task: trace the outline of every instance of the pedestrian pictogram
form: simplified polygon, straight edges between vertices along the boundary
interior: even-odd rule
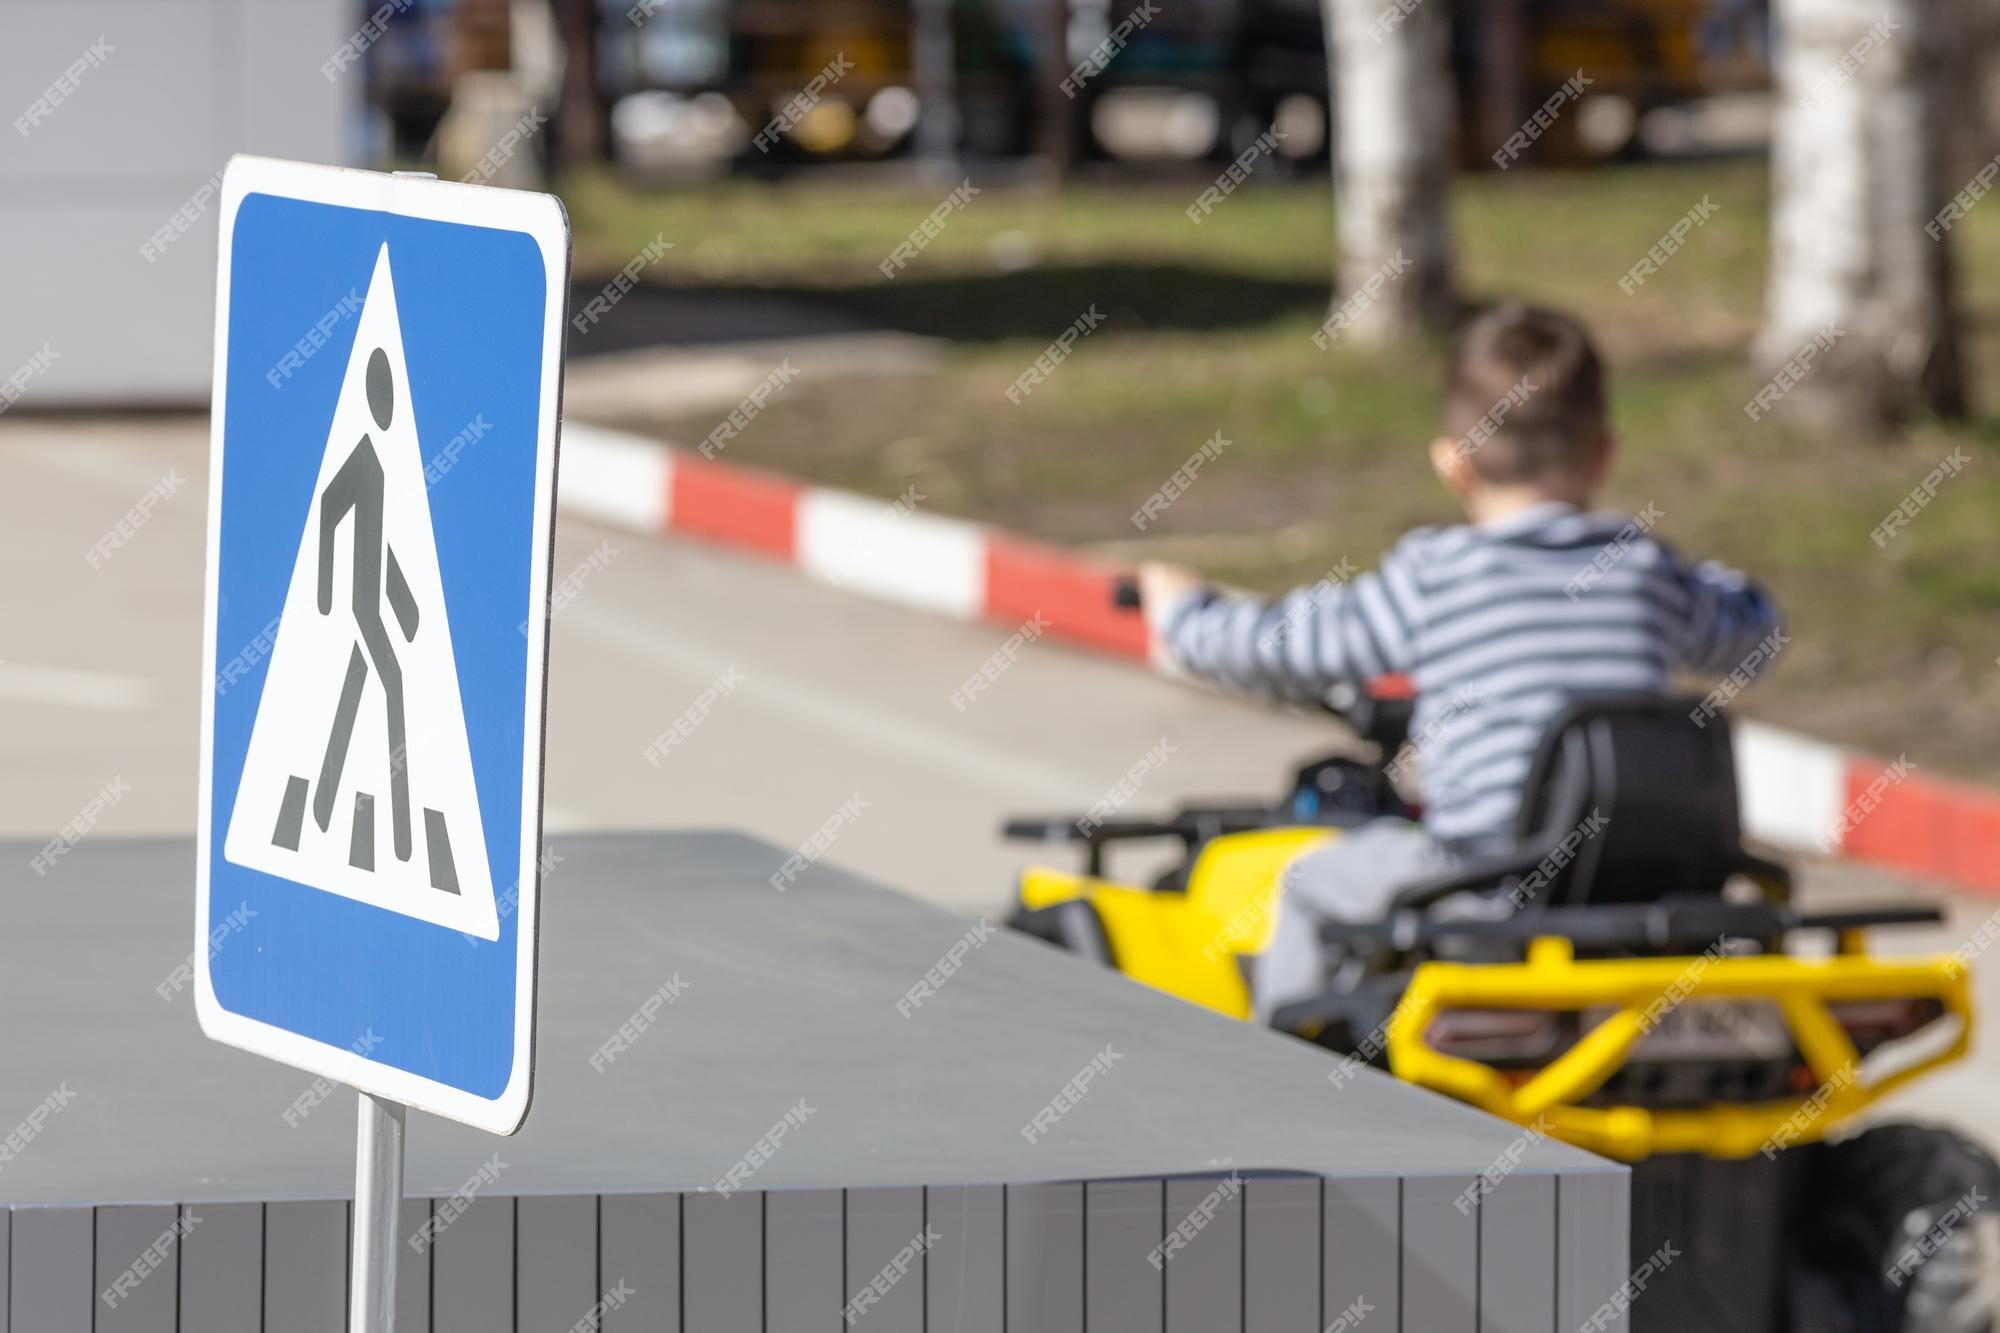
[[[424,461],[395,290],[393,252],[382,245],[359,313],[352,349],[322,446],[323,450],[224,847],[229,861],[489,940],[497,937],[497,916],[424,475]]]

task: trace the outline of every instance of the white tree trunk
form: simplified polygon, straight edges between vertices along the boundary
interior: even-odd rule
[[[1386,341],[1447,317],[1453,306],[1448,206],[1453,159],[1454,92],[1448,60],[1449,27],[1446,0],[1421,0],[1406,11],[1393,0],[1322,0],[1332,97],[1334,183],[1339,253],[1337,307],[1380,273],[1396,272],[1366,309],[1350,309],[1349,334],[1363,340]]]
[[[1945,32],[1927,0],[1778,0],[1777,104],[1772,151],[1772,244],[1766,322],[1755,351],[1761,373],[1774,374],[1811,345],[1823,349],[1787,397],[1787,406],[1823,418],[1860,414],[1879,423],[1893,421],[1920,407],[1951,414],[1964,410],[1952,296],[1949,228],[1927,230],[1960,183],[1947,181],[1945,90],[1934,76]]]

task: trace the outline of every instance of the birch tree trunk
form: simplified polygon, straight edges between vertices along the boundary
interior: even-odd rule
[[[1449,318],[1454,308],[1448,205],[1453,159],[1454,93],[1448,58],[1449,26],[1446,0],[1369,0],[1322,0],[1334,121],[1333,169],[1339,254],[1335,309],[1349,301],[1347,332],[1361,341],[1387,342]],[[1384,272],[1396,274],[1362,310],[1351,298]]]
[[[1812,346],[1811,368],[1786,390],[1786,407],[1816,419],[1893,423],[1920,409],[1960,416],[1965,406],[1952,282],[1951,235],[1938,216],[1962,183],[1948,180],[1949,143],[1946,81],[1933,77],[1952,38],[1930,0],[1777,0],[1777,100],[1772,149],[1772,245],[1766,321],[1754,354],[1761,375],[1779,376]]]

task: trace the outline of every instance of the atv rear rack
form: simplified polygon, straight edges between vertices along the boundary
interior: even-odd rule
[[[1415,970],[1384,1029],[1390,1067],[1396,1075],[1521,1124],[1545,1124],[1549,1133],[1576,1145],[1630,1162],[1658,1153],[1698,1152],[1711,1157],[1745,1157],[1819,1139],[1828,1128],[1932,1069],[1962,1057],[1968,1048],[1973,1020],[1968,971],[1952,956],[1884,960],[1849,950],[1824,959],[1776,955],[1580,959],[1564,938],[1543,934],[1517,964],[1426,963]],[[1812,1083],[1776,1100],[1685,1109],[1582,1105],[1622,1066],[1664,1013],[1681,1004],[1715,1000],[1764,1000],[1778,1006]],[[1443,1010],[1470,1009],[1609,1011],[1564,1052],[1524,1080],[1489,1065],[1439,1050],[1428,1040],[1432,1021]],[[1918,1047],[1900,1064],[1868,1061],[1833,1013],[1840,1002],[1934,999],[1947,1026],[1948,1044]],[[1799,920],[1830,929],[1908,922],[1914,911],[1842,912]]]

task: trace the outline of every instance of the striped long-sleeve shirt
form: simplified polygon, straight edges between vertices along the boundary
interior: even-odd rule
[[[1412,531],[1384,557],[1379,571],[1306,587],[1268,601],[1204,590],[1165,611],[1165,637],[1171,655],[1190,673],[1233,688],[1305,699],[1318,699],[1334,684],[1398,672],[1410,675],[1418,693],[1411,734],[1418,748],[1425,825],[1434,836],[1453,844],[1487,844],[1510,836],[1533,754],[1546,723],[1572,699],[1601,691],[1666,693],[1677,671],[1718,676],[1742,666],[1777,629],[1777,610],[1762,590],[1742,575],[1712,563],[1690,564],[1647,534],[1653,511],[1636,518],[1549,502],[1489,523]]]

